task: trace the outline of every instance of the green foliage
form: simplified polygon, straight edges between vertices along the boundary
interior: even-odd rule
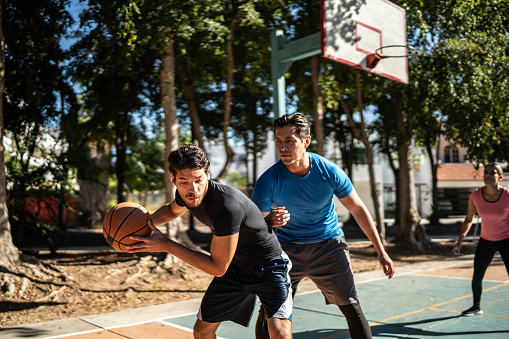
[[[38,204],[44,201],[54,201],[58,204],[66,205],[67,201],[66,197],[70,194],[74,194],[74,187],[73,183],[76,178],[66,165],[65,161],[61,161],[60,155],[65,149],[65,145],[61,144],[49,134],[40,132],[45,137],[39,137],[34,140],[34,147],[31,154],[27,152],[27,147],[22,143],[16,143],[17,148],[12,148],[6,158],[7,182],[8,192],[9,198],[8,203],[11,216],[23,222],[29,220],[34,224],[38,224],[40,210],[33,210],[31,211],[26,208],[27,201],[31,200]],[[57,221],[57,215],[52,216]]]
[[[29,199],[39,201],[49,198],[55,198],[64,203],[65,194],[72,191],[72,182],[74,170],[64,159],[69,146],[65,141],[59,138],[58,123],[62,115],[64,98],[69,87],[64,80],[65,75],[61,66],[66,57],[59,44],[67,29],[72,23],[72,19],[65,7],[69,1],[55,1],[41,0],[27,5],[25,1],[9,1],[3,3],[3,27],[7,48],[5,61],[6,65],[5,86],[3,107],[4,126],[11,143],[6,150],[7,156],[6,162],[10,215],[22,221],[29,219],[35,222],[37,216],[29,213],[25,208],[25,202]]]
[[[159,128],[162,116],[159,71],[162,52],[171,38],[175,42],[177,101],[181,143],[194,141],[190,104],[196,105],[200,121],[200,131],[209,139],[221,139],[226,83],[226,40],[233,39],[234,71],[231,126],[228,137],[244,143],[248,153],[260,155],[266,147],[268,131],[272,120],[270,65],[270,29],[282,28],[294,40],[320,30],[320,1],[298,1],[196,0],[182,1],[144,0],[90,1],[80,18],[80,30],[75,32],[76,42],[67,54],[59,47],[59,40],[73,23],[65,8],[69,1],[36,1],[27,8],[21,0],[12,0],[4,4],[4,28],[8,48],[6,58],[5,125],[13,143],[7,161],[10,184],[9,194],[57,194],[72,189],[71,182],[76,179],[96,181],[115,163],[117,176],[125,169],[125,183],[114,180],[132,191],[161,189],[164,164],[163,140]],[[378,150],[386,154],[395,154],[398,138],[395,119],[396,101],[403,105],[406,121],[420,146],[434,145],[441,132],[467,148],[472,161],[509,160],[509,148],[503,146],[509,141],[509,5],[507,1],[440,0],[432,1],[409,0],[394,2],[407,10],[408,40],[419,52],[409,60],[410,82],[407,86],[362,73],[362,91],[365,108],[376,108],[377,119],[373,125],[372,134],[377,136]],[[339,99],[343,99],[354,112],[358,112],[353,68],[321,60],[320,86],[325,108],[325,134],[334,134],[341,147],[343,159],[350,158],[349,167],[354,161],[355,148]],[[312,116],[313,99],[308,59],[294,64],[287,75],[289,102],[306,115]],[[107,166],[94,163],[89,148],[98,143],[107,143],[113,150],[113,157],[106,159]],[[50,149],[41,147],[41,137],[47,133],[52,134],[58,147]],[[184,96],[185,83],[191,89],[193,97]],[[156,127],[151,131],[145,122]]]
[[[166,164],[165,154],[164,131],[161,131],[156,138],[150,138],[144,134],[140,135],[137,143],[130,148],[127,165],[126,176],[126,183],[130,191],[149,192],[159,190],[164,190],[164,168]]]
[[[415,61],[410,64],[412,75],[414,95],[410,96],[422,107],[422,112],[429,117],[434,116],[434,120],[419,120],[419,130],[437,130],[437,123],[443,122],[448,136],[456,142],[468,148],[468,156],[472,161],[481,163],[496,159],[503,161],[509,160],[509,152],[505,146],[509,137],[507,123],[509,108],[509,3],[505,1],[488,0],[484,1],[444,1],[436,1],[433,5],[409,1],[410,13],[420,12],[419,22],[413,22],[414,27],[425,28],[418,44],[423,47]],[[432,122],[432,126],[424,121]]]
[[[79,115],[74,117],[79,125],[88,133],[87,142],[101,142],[105,141],[114,146],[114,162],[118,185],[117,200],[122,200],[125,183],[126,154],[128,147],[135,145],[136,125],[141,116],[146,119],[155,117],[155,112],[160,106],[156,65],[159,54],[159,46],[155,45],[148,38],[137,39],[137,44],[127,44],[123,38],[127,27],[120,25],[119,8],[130,3],[125,1],[104,2],[100,1],[88,1],[88,6],[81,16],[81,27],[84,32],[77,35],[79,41],[71,47],[72,59],[68,70],[74,80],[83,90],[79,97],[82,108]],[[137,7],[131,4],[130,11],[136,16]],[[131,42],[134,42],[134,37],[130,36]],[[131,30],[135,26],[129,26]]]
[[[227,184],[233,187],[240,188],[245,188],[248,186],[248,182],[246,177],[238,172],[229,172],[226,177],[225,179]]]

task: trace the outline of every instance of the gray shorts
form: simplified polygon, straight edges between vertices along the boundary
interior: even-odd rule
[[[291,259],[292,263],[292,267],[290,274],[293,290],[295,294],[298,283],[305,277],[308,277],[314,282],[324,295],[327,304],[343,305],[354,304],[358,303],[357,293],[355,288],[348,247],[344,238],[340,237],[338,238],[330,239],[315,243],[281,243],[283,249]]]

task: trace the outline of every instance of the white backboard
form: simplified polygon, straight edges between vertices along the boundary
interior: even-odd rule
[[[374,53],[378,49],[384,46],[395,45],[407,45],[406,36],[406,13],[404,9],[386,0],[322,0],[322,21],[321,40],[322,56],[363,70],[407,84],[408,80],[408,63],[406,57],[394,58],[382,58],[374,68],[368,68],[366,63],[368,55]],[[405,55],[408,50],[404,47],[390,48],[390,55]],[[377,51],[383,55],[383,49]]]

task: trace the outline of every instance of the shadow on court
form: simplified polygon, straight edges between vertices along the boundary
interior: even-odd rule
[[[372,329],[373,338],[423,338],[442,337],[450,339],[460,338],[505,339],[509,338],[509,280],[504,265],[496,259],[486,275],[483,287],[482,307],[485,315],[469,317],[460,316],[461,312],[472,305],[471,287],[472,263],[461,261],[453,265],[441,268],[437,264],[428,269],[399,275],[390,280],[384,278],[361,281],[356,284],[362,307]],[[292,330],[294,339],[315,339],[350,338],[345,319],[336,305],[325,305],[324,299],[319,291],[315,290],[297,295],[294,301]],[[231,323],[223,323],[216,334],[223,338],[233,338],[254,339],[255,318],[248,329]],[[184,327],[191,327],[195,319],[195,315],[186,317],[164,320]]]
[[[454,258],[448,261],[428,262],[402,267],[394,278],[388,281],[381,271],[356,274],[356,285],[361,305],[372,330],[373,338],[431,338],[438,337],[450,339],[509,339],[509,278],[500,257],[496,257],[486,274],[483,286],[482,304],[484,315],[468,317],[460,316],[461,312],[471,306],[472,300],[471,290],[472,262],[471,256],[469,261],[464,258]],[[0,329],[0,337],[7,339],[19,338],[118,339],[193,339],[192,331],[199,305],[198,298],[181,302],[136,309],[116,313],[82,317],[17,327]],[[346,321],[336,305],[325,305],[324,298],[312,283],[302,282],[294,301],[292,330],[294,339],[350,339]],[[237,339],[255,339],[256,308],[249,328],[229,322],[222,323],[217,332],[218,338]]]
[[[425,325],[430,325],[439,324],[451,319],[464,318],[460,316],[448,317],[436,318],[407,323],[383,324],[372,328],[373,337],[382,338],[401,338],[403,334],[406,338],[412,336],[424,338],[429,337],[445,337],[449,338],[452,336],[460,338],[459,337],[471,336],[473,338],[482,338],[486,337],[493,338],[507,338],[509,334],[509,330],[494,330],[489,328],[483,329],[464,331],[459,330],[449,331],[442,331],[433,329],[432,327],[427,329],[421,329],[420,326]],[[486,336],[490,334],[495,335],[496,336]],[[414,324],[418,328],[413,328]]]
[[[434,337],[455,338],[500,338],[509,339],[509,281],[505,267],[497,258],[488,270],[483,286],[482,308],[485,314],[481,316],[464,317],[460,315],[463,310],[471,306],[472,301],[471,288],[472,263],[462,263],[442,268],[435,268],[396,276],[392,280],[382,279],[369,280],[357,283],[357,288],[362,307],[372,329],[373,338],[430,338]],[[295,296],[293,330],[295,339],[312,339],[349,338],[346,321],[336,306],[326,305],[319,291]]]

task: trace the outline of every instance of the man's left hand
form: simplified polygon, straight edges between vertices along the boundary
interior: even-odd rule
[[[130,236],[131,241],[136,239],[137,243],[130,245],[125,246],[126,250],[130,253],[141,252],[166,252],[170,253],[171,247],[171,240],[166,237],[160,230],[155,227],[151,220],[149,220],[148,225],[152,229],[152,233],[149,237],[134,236]]]

